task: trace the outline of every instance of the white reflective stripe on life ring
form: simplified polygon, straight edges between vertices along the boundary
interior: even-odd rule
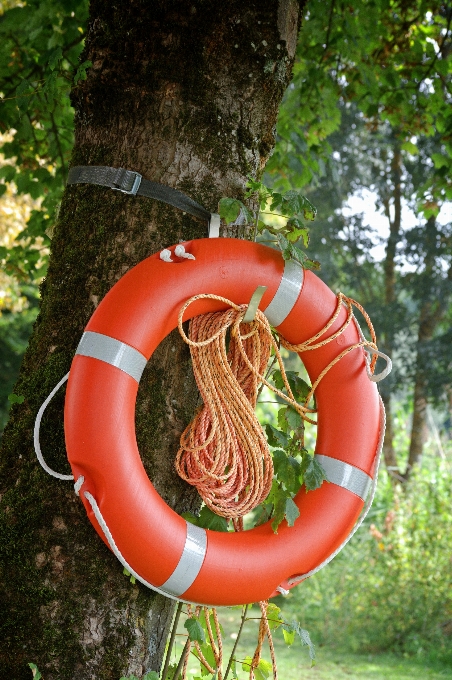
[[[272,326],[277,327],[285,320],[292,310],[299,296],[303,284],[304,272],[302,266],[293,260],[286,260],[283,274],[278,288],[271,302],[263,312]]]
[[[89,331],[85,331],[76,350],[76,354],[93,358],[103,361],[123,371],[139,382],[143,371],[148,360],[137,350],[129,345],[111,337],[95,332]]]
[[[207,548],[207,535],[204,529],[187,522],[187,535],[183,551],[180,559],[174,571],[166,582],[160,586],[160,589],[166,592],[174,597],[178,597],[185,592],[194,582],[198,575],[204,560]]]
[[[315,457],[323,468],[327,476],[328,481],[344,488],[353,493],[365,501],[372,483],[372,478],[360,469],[347,463],[331,457],[315,453]]]

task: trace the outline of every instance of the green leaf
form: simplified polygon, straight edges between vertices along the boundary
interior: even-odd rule
[[[279,208],[284,215],[290,216],[294,216],[298,213],[301,213],[307,219],[313,220],[316,215],[316,209],[312,203],[304,196],[300,193],[294,190],[289,190],[283,195],[275,193],[273,195],[273,200],[271,206],[271,210]]]
[[[45,85],[44,83],[43,91],[46,95],[48,99],[53,100],[58,100],[58,75],[56,72],[52,72],[46,80]]]
[[[282,254],[284,260],[288,260],[292,259],[300,264],[303,268],[316,270],[320,269],[320,264],[318,261],[312,260],[300,249],[296,246],[288,241],[282,234],[277,234],[277,239],[279,243]]]
[[[264,660],[266,659],[261,659],[256,670],[257,670],[262,674],[262,678],[268,678],[270,674],[272,671],[272,666],[271,662]],[[257,676],[256,675],[256,680],[258,680]]]
[[[199,621],[196,617],[186,619],[184,626],[187,630],[191,641],[197,641],[203,644],[207,641],[202,627]]]
[[[272,670],[272,664],[264,659],[261,659],[257,667],[253,669],[255,680],[266,680],[269,676]],[[246,656],[242,663],[242,669],[249,674],[252,662],[252,657]]]
[[[270,423],[265,425],[268,442],[271,447],[276,447],[280,446],[284,448],[287,448],[289,441],[287,436],[282,432],[274,427]]]
[[[281,431],[285,434],[289,434],[290,430],[288,423],[286,419],[286,415],[287,407],[286,407],[279,409],[277,417],[278,423],[278,425]]]
[[[302,427],[303,421],[299,413],[289,406],[285,410],[285,418],[288,424],[290,430],[295,431]]]
[[[228,531],[228,526],[227,522],[225,518],[220,516],[215,513],[209,508],[207,506],[203,506],[199,515],[199,526],[204,528],[223,532]]]
[[[409,141],[405,141],[401,146],[401,149],[406,151],[410,154],[414,156],[419,154],[419,150],[417,146],[413,143]]]
[[[303,224],[298,218],[294,217],[289,219],[286,225],[287,237],[288,240],[293,243],[301,239],[305,248],[308,247],[309,241],[309,229],[303,225]]]
[[[42,676],[36,665],[33,663],[29,663],[28,665],[29,667],[32,671],[33,678],[36,680],[40,680],[42,677]]]
[[[21,113],[25,113],[27,111],[30,101],[30,96],[34,89],[29,82],[24,78],[16,89],[17,104],[18,108]]]
[[[311,389],[307,382],[299,376],[297,372],[293,371],[286,371],[286,376],[296,401],[300,402],[306,399]],[[272,375],[272,379],[276,387],[281,390],[284,389],[284,384],[281,372],[280,370],[275,370]]]
[[[76,84],[81,80],[86,80],[87,76],[86,71],[92,66],[92,62],[88,60],[82,63],[78,68],[74,76],[74,85],[78,85]]]
[[[283,630],[282,630],[285,643],[289,646],[293,644],[295,637],[295,632],[294,630],[290,631],[288,631],[283,628]]]
[[[196,526],[200,526],[199,523],[199,517],[198,517],[188,510],[187,512],[185,512],[181,513],[181,516],[187,521]]]
[[[277,484],[274,490],[272,486],[272,489],[271,495],[274,509],[273,512],[273,517],[271,525],[274,533],[278,533],[278,528],[285,516],[287,493],[281,486],[282,485]]]
[[[25,398],[23,395],[17,395],[13,393],[9,395],[8,395],[7,399],[11,404],[18,403],[16,404],[21,404],[24,402]]]
[[[62,58],[62,51],[61,47],[58,47],[52,52],[48,62],[48,68],[52,71],[57,67],[59,62]]]
[[[292,456],[279,449],[274,451],[273,452],[274,471],[279,482],[284,484],[285,488],[291,493],[295,493],[299,490],[300,486],[301,464]]]
[[[252,661],[252,657],[250,656],[246,656],[244,660],[242,662],[242,670],[249,673],[251,666]]]
[[[251,222],[253,219],[253,214],[240,200],[226,197],[219,200],[219,213],[221,218],[228,224],[235,222],[242,210],[246,222]]]
[[[159,674],[155,671],[150,671],[144,675],[142,680],[159,680]]]
[[[315,648],[310,638],[309,632],[305,629],[301,628],[299,624],[298,624],[295,632],[297,633],[299,637],[302,644],[308,646],[309,650],[309,653],[311,660],[315,660]]]
[[[0,178],[4,178],[6,182],[10,182],[11,181],[15,178],[16,174],[16,167],[11,165],[4,165],[4,166],[0,168]]]
[[[272,196],[272,191],[261,182],[255,180],[251,177],[248,177],[247,185],[248,189],[247,193],[245,195],[246,198],[248,198],[255,194],[259,195],[258,196],[259,204],[261,210],[264,210],[270,197]]]
[[[324,480],[328,481],[327,476],[325,471],[321,465],[315,457],[311,457],[304,473],[304,483],[307,491],[315,490],[321,486]]]
[[[438,153],[433,153],[431,156],[433,162],[436,169],[439,169],[443,167],[447,167],[451,164],[451,159],[442,154]]]
[[[281,609],[273,603],[269,603],[266,614],[270,630],[276,629],[282,624],[282,620],[280,616]]]
[[[289,641],[293,632],[293,636],[297,634],[302,644],[308,646],[309,650],[309,654],[312,661],[315,659],[315,648],[312,642],[308,631],[302,628],[300,624],[294,619],[290,624],[286,621],[283,622],[283,635],[285,631],[288,635]],[[286,639],[286,635],[284,635],[285,641]],[[286,644],[292,644],[291,642]]]
[[[299,517],[300,513],[298,508],[292,498],[287,498],[286,502],[285,511],[285,517],[290,528],[294,525],[296,519]]]
[[[175,663],[169,665],[167,673],[165,680],[174,680],[174,678],[175,672],[177,668],[177,664]]]

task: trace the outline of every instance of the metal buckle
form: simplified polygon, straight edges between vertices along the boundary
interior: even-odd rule
[[[142,175],[134,171],[130,171],[122,168],[119,168],[113,181],[111,185],[111,189],[120,191],[128,195],[136,195],[141,183]],[[131,184],[131,189],[129,190],[124,188],[124,186],[130,186]]]

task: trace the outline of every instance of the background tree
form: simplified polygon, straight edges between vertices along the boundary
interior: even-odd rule
[[[443,337],[451,304],[450,268],[451,258],[451,225],[444,221],[443,213],[450,203],[438,199],[426,206],[421,201],[426,184],[436,181],[431,158],[442,148],[438,136],[421,138],[402,147],[398,134],[388,123],[370,126],[357,108],[343,107],[341,129],[329,137],[332,153],[325,173],[316,186],[307,189],[307,193],[319,209],[316,228],[312,230],[311,255],[323,263],[319,274],[331,287],[346,290],[357,297],[371,314],[383,350],[393,357],[395,363],[393,373],[379,386],[387,411],[387,427],[384,449],[385,461],[395,480],[407,479],[414,465],[420,458],[425,437],[427,401],[442,407],[450,382],[449,360]],[[412,398],[413,419],[410,446],[403,459],[398,459],[395,449],[392,413],[394,396],[397,400]],[[347,215],[342,211],[349,198],[357,195],[364,190],[370,194],[387,221],[387,237],[383,238],[376,230],[364,222],[364,215]],[[402,212],[410,211],[419,223],[412,227],[403,226]]]
[[[89,185],[66,188],[55,227],[50,231],[52,252],[47,276],[41,288],[42,305],[15,391],[26,400],[14,406],[3,439],[0,486],[2,516],[0,546],[3,608],[1,662],[3,672],[13,678],[29,677],[26,662],[33,660],[49,680],[68,678],[117,678],[123,673],[140,673],[160,666],[174,603],[128,581],[114,558],[96,536],[70,486],[59,485],[40,470],[32,448],[32,425],[38,406],[69,366],[82,330],[99,301],[124,272],[147,255],[177,241],[205,236],[206,226],[168,206]],[[278,107],[290,77],[301,14],[300,2],[270,0],[264,3],[166,2],[150,4],[138,0],[121,6],[92,1],[85,45],[71,95],[75,111],[75,142],[71,163],[131,168],[156,181],[180,189],[213,211],[221,195],[243,198],[247,175],[259,176],[272,149]],[[54,183],[63,178],[67,162],[59,131],[68,111],[63,106],[58,119],[59,79],[71,70],[85,8],[80,3],[32,3],[10,9],[3,17],[4,53],[11,52],[12,73],[3,71],[8,126],[21,125],[6,152],[16,157],[31,184],[21,188],[28,191],[36,179],[55,198]],[[144,464],[159,493],[178,512],[197,508],[197,494],[175,476],[172,462],[180,434],[193,413],[197,399],[186,348],[174,333],[158,348],[141,381],[137,407],[137,434]],[[51,467],[66,470],[62,424],[63,395],[58,396],[43,424],[42,444]],[[26,168],[31,134],[41,149],[43,163]],[[48,208],[32,221],[41,235]],[[80,72],[92,63],[84,80]]]

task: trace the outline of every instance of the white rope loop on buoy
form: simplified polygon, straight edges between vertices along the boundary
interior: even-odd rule
[[[58,383],[50,393],[41,406],[36,417],[34,428],[34,448],[39,462],[45,471],[50,475],[58,479],[67,481],[74,480],[73,475],[67,475],[59,473],[50,468],[45,461],[41,450],[39,436],[42,417],[48,405],[56,393],[64,383],[69,379],[69,371]]]

